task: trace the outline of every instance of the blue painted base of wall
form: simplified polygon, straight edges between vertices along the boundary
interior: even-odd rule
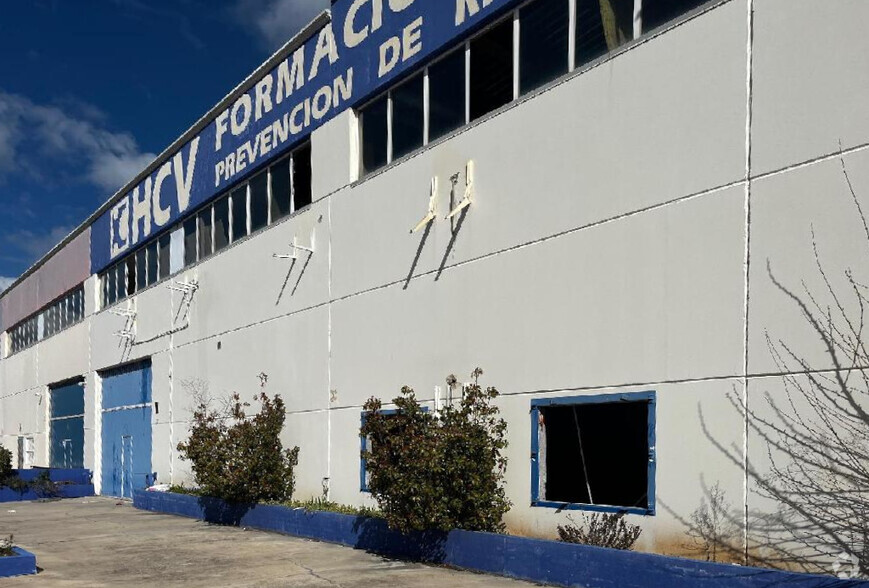
[[[92,484],[83,485],[71,484],[65,484],[58,487],[58,495],[51,498],[76,498],[94,496],[95,492]],[[29,501],[42,499],[48,497],[39,494],[29,489],[23,492],[19,492],[5,487],[0,489],[0,503],[20,501]]]
[[[132,503],[139,509],[194,518],[220,524],[237,525],[344,545],[373,552],[383,556],[449,565],[453,567],[561,586],[608,588],[624,587],[719,588],[729,587],[750,588],[781,586],[805,588],[848,586],[869,586],[868,582],[712,563],[654,555],[503,535],[455,530],[448,533],[433,532],[405,535],[389,530],[384,520],[333,513],[264,505],[249,506],[228,504],[218,499],[168,493],[136,491]]]
[[[4,557],[0,557],[0,577],[10,577],[37,573],[36,562],[36,555],[18,547],[12,547],[17,555]]]
[[[90,484],[92,480],[92,474],[90,470],[81,468],[70,469],[54,468],[31,468],[33,469],[12,470],[14,474],[23,480],[29,482],[34,480],[44,472],[48,471],[51,480],[55,482],[64,482],[72,484],[85,485]]]
[[[51,481],[58,483],[58,498],[76,498],[94,496],[94,487],[91,481],[92,476],[90,471],[86,469],[61,469],[35,468],[34,469],[12,470],[20,479],[26,482],[32,482],[43,472],[48,471]],[[0,487],[0,503],[5,502],[38,500],[45,497],[30,489],[20,492],[7,487]]]

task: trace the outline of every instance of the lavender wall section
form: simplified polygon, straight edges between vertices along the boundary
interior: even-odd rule
[[[0,332],[7,330],[39,310],[68,291],[85,281],[90,276],[90,238],[91,232],[89,228],[76,236],[72,241],[50,258],[34,272],[0,298]]]

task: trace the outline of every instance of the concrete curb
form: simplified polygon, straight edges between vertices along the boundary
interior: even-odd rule
[[[389,529],[384,520],[326,512],[315,512],[270,505],[230,505],[218,499],[168,493],[136,491],[133,498],[134,507],[147,511],[178,515],[219,524],[236,525],[344,545],[390,557],[433,563],[536,582],[570,587],[589,586],[604,588],[628,587],[647,588],[666,586],[673,588],[718,588],[731,587],[752,588],[782,586],[805,588],[857,586],[869,586],[869,582],[696,561],[692,560],[504,535],[456,530],[446,533],[432,532],[403,535]]]
[[[0,577],[9,577],[32,574],[36,574],[37,570],[36,565],[36,556],[30,552],[18,547],[12,547],[17,555],[14,556],[0,557]]]

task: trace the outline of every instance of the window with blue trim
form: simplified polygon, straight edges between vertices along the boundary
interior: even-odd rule
[[[368,451],[371,446],[372,440],[367,437],[360,435],[361,446],[360,457],[360,490],[363,492],[369,492],[368,482],[369,478],[366,465],[366,460],[364,456]],[[386,416],[398,414],[398,409],[386,409],[379,412]],[[363,412],[361,418],[360,429],[365,425],[369,412]],[[423,405],[420,409],[424,412],[428,412],[429,408]]]
[[[652,515],[655,511],[655,392],[632,393],[539,399],[532,401],[532,506]]]

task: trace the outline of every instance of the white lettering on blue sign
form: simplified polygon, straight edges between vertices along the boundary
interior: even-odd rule
[[[443,50],[486,18],[495,16],[518,4],[522,0],[455,0],[455,12],[444,9],[445,0],[338,0],[331,8],[332,19],[225,108],[201,132],[119,200],[93,224],[91,232],[91,271],[97,272],[219,194],[250,173],[305,139],[310,133],[342,111],[366,100],[415,67],[421,60]]]

